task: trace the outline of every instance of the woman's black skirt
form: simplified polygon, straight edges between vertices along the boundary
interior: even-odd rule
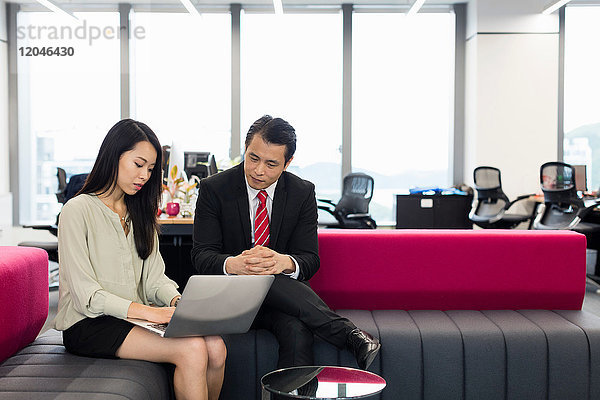
[[[117,358],[116,353],[131,330],[135,326],[128,321],[110,316],[102,316],[95,318],[86,318],[78,322],[63,332],[63,339],[64,345],[67,351],[73,354],[81,356],[103,358]]]

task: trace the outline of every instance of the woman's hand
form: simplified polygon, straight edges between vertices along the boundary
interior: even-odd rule
[[[127,317],[145,320],[152,322],[159,323],[169,323],[175,310],[175,307],[154,307],[143,305],[138,303],[132,302],[128,310]]]
[[[145,306],[148,308],[147,313],[145,319],[151,322],[160,323],[169,323],[175,310],[175,307],[149,307]]]

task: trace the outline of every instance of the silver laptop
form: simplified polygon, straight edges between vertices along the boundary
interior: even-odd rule
[[[157,324],[142,320],[132,319],[126,320],[166,337],[204,336],[239,333],[244,333],[248,331],[274,279],[273,275],[246,275],[242,276],[210,275],[195,275],[190,277],[170,322],[166,324]]]

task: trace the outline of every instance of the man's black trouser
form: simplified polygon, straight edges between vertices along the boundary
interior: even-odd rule
[[[339,348],[345,348],[348,333],[357,327],[347,319],[333,312],[317,294],[306,284],[283,275],[277,275],[260,309],[252,327],[266,329],[273,333],[279,342],[279,355],[278,368],[305,365],[314,365],[313,348],[313,333]]]

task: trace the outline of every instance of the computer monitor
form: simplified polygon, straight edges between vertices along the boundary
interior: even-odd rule
[[[169,145],[165,145],[163,146],[162,147],[162,164],[161,166],[163,174],[162,178],[164,183],[166,184],[168,180],[169,168],[170,156],[171,146]]]
[[[579,191],[583,192],[587,191],[587,169],[586,165],[572,165],[573,168],[575,173],[575,178],[576,190]]]
[[[210,152],[184,152],[184,170],[188,178],[194,175],[201,179],[211,175],[217,172],[213,172],[213,166],[210,164],[214,163],[214,169],[216,169],[216,164],[214,160],[214,156],[211,156]]]
[[[210,156],[209,167],[209,174],[212,175],[218,173],[218,169],[214,155],[212,155]]]

